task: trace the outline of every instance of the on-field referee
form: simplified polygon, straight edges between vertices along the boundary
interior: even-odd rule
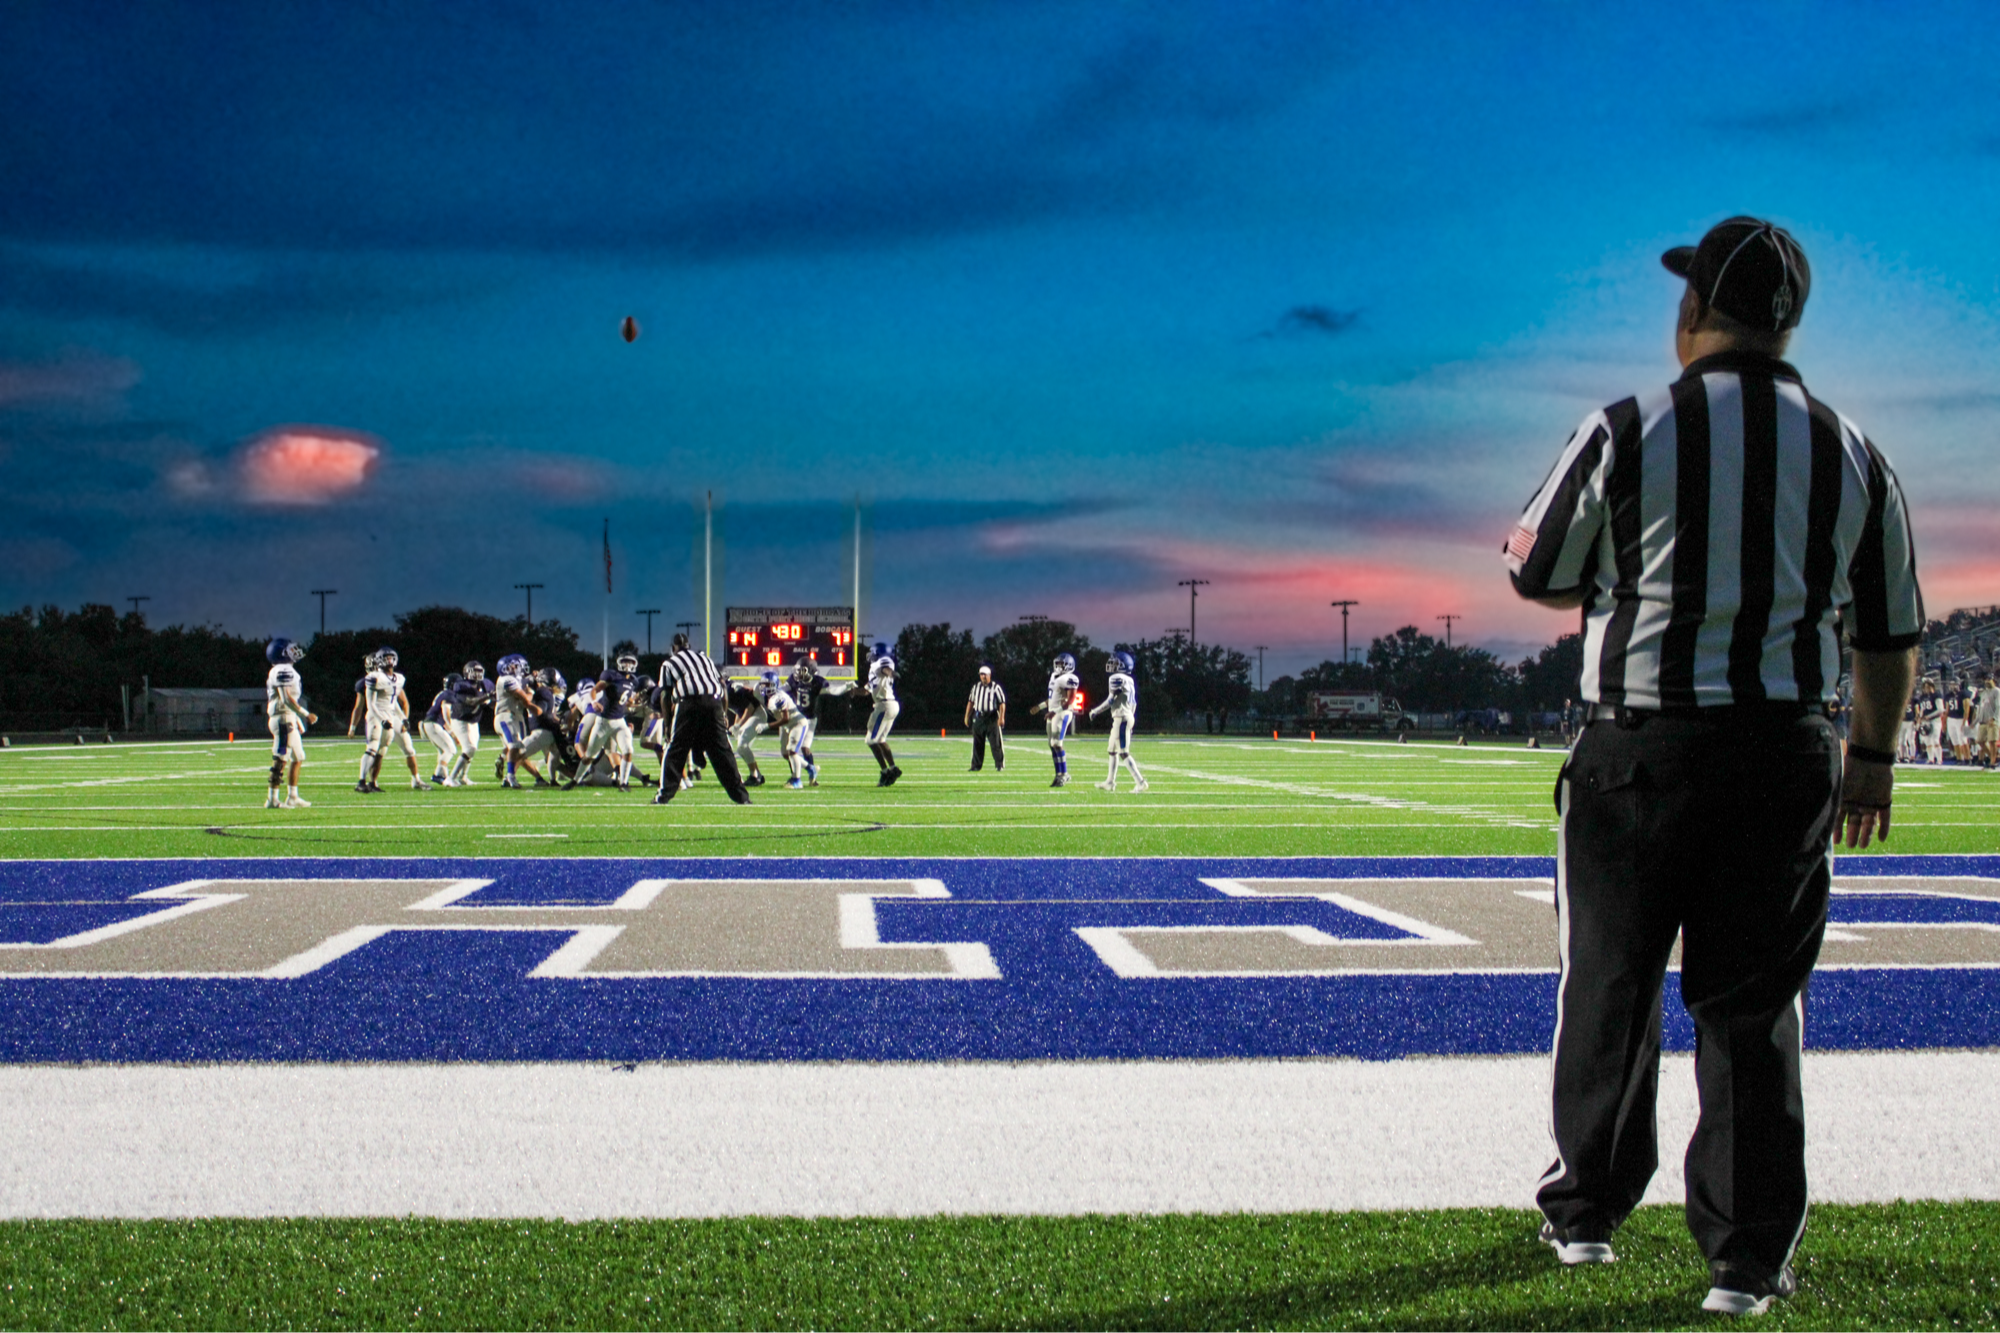
[[[723,683],[708,655],[692,650],[685,632],[674,635],[671,655],[662,668],[655,709],[672,715],[673,726],[658,790],[652,803],[666,805],[678,795],[690,752],[705,754],[709,767],[734,802],[747,805],[751,802],[728,742],[728,729],[723,713]]]
[[[1700,1117],[1686,1156],[1687,1222],[1712,1271],[1704,1310],[1758,1314],[1795,1287],[1789,1266],[1807,1215],[1801,1065],[1805,988],[1825,932],[1832,841],[1864,846],[1889,832],[1894,743],[1924,619],[1904,498],[1888,462],[1855,425],[1810,395],[1782,355],[1810,291],[1807,259],[1791,235],[1767,222],[1738,216],[1662,259],[1685,282],[1675,340],[1684,375],[1668,388],[1618,402],[1584,419],[1520,520],[1504,555],[1520,596],[1584,613],[1586,725],[1557,782],[1560,829],[1557,893],[1560,974],[1554,1047],[1553,1164],[1540,1182],[1543,1235],[1566,1263],[1610,1261],[1612,1233],[1637,1204],[1657,1164],[1655,1121],[1663,974],[1678,933],[1683,943],[1681,994],[1695,1024]],[[1840,674],[1839,628],[1854,649],[1852,740],[1844,759],[1826,712]]]
[[[973,744],[970,771],[979,771],[983,766],[985,748],[990,740],[996,771],[1004,771],[1003,731],[1005,723],[1006,698],[1003,687],[993,681],[991,666],[981,665],[978,672],[978,680],[971,689],[965,715],[966,724],[972,728]]]

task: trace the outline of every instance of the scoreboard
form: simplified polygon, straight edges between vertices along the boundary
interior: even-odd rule
[[[811,658],[827,676],[851,674],[856,664],[854,609],[848,606],[784,606],[780,607],[726,607],[726,637],[723,666],[726,674],[734,676],[755,675],[769,668],[788,672],[801,657]]]

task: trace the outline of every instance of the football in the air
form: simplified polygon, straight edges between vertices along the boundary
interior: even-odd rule
[[[640,334],[640,328],[636,319],[628,315],[623,321],[621,327],[621,334],[624,340],[628,343],[634,342]]]

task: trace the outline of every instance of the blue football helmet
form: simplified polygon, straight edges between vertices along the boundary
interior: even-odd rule
[[[1135,661],[1130,653],[1122,651],[1114,651],[1107,660],[1107,673],[1120,673],[1131,674],[1135,668]]]
[[[523,655],[512,653],[499,660],[498,667],[500,674],[524,679],[529,672],[529,664]]]
[[[442,679],[443,689],[447,691],[452,691],[460,684],[463,678],[458,672],[446,674]]]
[[[295,663],[303,658],[305,650],[302,646],[287,638],[279,637],[268,642],[266,649],[267,661],[274,665]]]
[[[1074,672],[1076,665],[1074,656],[1067,652],[1057,654],[1053,661],[1052,672],[1058,674]]]
[[[877,642],[874,647],[874,658],[889,658],[892,656],[890,646],[887,642]]]

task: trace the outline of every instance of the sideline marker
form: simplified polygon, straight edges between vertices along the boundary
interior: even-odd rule
[[[1309,732],[1309,737],[1311,741],[1316,742],[1316,730]]]
[[[228,742],[233,744],[234,740],[234,733],[230,732],[228,735]]]

